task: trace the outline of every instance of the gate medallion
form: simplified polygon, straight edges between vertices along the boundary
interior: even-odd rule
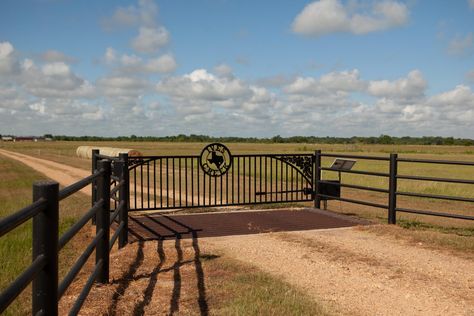
[[[225,145],[218,143],[213,143],[206,146],[202,151],[200,157],[200,165],[203,171],[208,175],[214,177],[218,177],[224,175],[228,171],[231,166],[232,162],[232,156],[229,150]]]

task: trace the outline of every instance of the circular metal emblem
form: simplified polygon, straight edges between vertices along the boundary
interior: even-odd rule
[[[200,157],[200,165],[203,171],[208,175],[214,177],[218,177],[224,175],[228,171],[231,166],[232,162],[232,156],[229,150],[225,145],[218,143],[213,143],[206,146],[202,151]]]

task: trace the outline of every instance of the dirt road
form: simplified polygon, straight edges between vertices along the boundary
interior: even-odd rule
[[[68,186],[90,175],[90,171],[88,171],[47,160],[33,157],[28,155],[0,149],[0,154],[12,159],[19,161],[31,168],[43,174],[49,178],[59,183],[63,186]],[[86,187],[80,191],[90,196],[91,194],[90,187]]]
[[[250,263],[295,285],[332,308],[337,314],[354,315],[474,315],[474,261],[460,258],[444,252],[426,249],[419,245],[412,245],[391,237],[378,236],[359,227],[326,230],[223,237],[208,239],[203,243],[204,249],[224,250],[227,255]]]
[[[250,263],[296,286],[330,307],[336,314],[355,315],[474,315],[474,261],[442,251],[430,249],[389,236],[382,236],[375,234],[368,229],[358,227],[330,230],[318,230],[299,232],[258,234],[254,235],[205,238],[201,240],[202,251],[217,251],[230,257]],[[70,184],[88,175],[87,171],[40,159],[21,154],[0,150],[0,154],[18,160],[64,185]],[[120,256],[128,256],[127,252],[133,252],[135,247],[130,246],[120,250]],[[151,259],[157,255],[144,253],[144,260]],[[152,270],[157,268],[151,261],[147,266]],[[150,252],[155,251],[153,247],[148,247]]]

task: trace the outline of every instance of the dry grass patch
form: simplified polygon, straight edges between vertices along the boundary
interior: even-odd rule
[[[0,156],[0,173],[2,177],[0,184],[0,217],[6,216],[32,203],[32,185],[34,181],[47,178],[18,162]],[[22,273],[31,262],[32,254],[32,220],[29,220],[4,236],[0,240],[0,290],[3,290]],[[89,206],[90,198],[78,193],[60,202],[60,235],[72,225]],[[87,239],[87,228],[62,249],[59,258],[59,274],[61,279],[69,269]],[[31,313],[31,285],[18,298],[5,312],[5,315],[22,315]]]
[[[379,235],[389,236],[397,239],[402,240],[414,245],[426,247],[426,248],[447,251],[463,258],[474,259],[474,228],[460,228],[452,227],[448,228],[444,227],[431,225],[420,222],[407,221],[403,221],[396,225],[375,225],[358,227],[358,229],[370,232]]]
[[[226,258],[218,253],[209,253],[202,249],[197,239],[191,240],[172,240],[135,243],[113,253],[111,259],[111,285],[95,286],[81,312],[86,315],[139,315],[144,314],[159,315],[326,315],[326,310],[305,295],[287,284],[249,265]],[[66,310],[72,299],[66,297],[60,311]]]

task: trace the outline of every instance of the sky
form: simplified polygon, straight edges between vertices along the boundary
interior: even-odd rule
[[[117,136],[121,135],[162,136],[182,134],[204,134],[214,136],[268,137],[276,136],[377,136],[384,134],[395,136],[448,136],[474,138],[474,0],[446,0],[368,1],[356,0],[282,1],[211,0],[189,1],[180,0],[96,1],[62,0],[2,0],[0,4],[0,134],[39,135],[43,134]]]

